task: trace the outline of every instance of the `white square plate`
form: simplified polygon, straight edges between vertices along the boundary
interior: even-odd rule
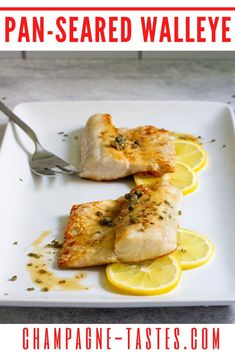
[[[204,267],[184,272],[180,283],[176,289],[165,295],[148,297],[132,296],[117,293],[107,284],[104,273],[104,267],[87,270],[88,276],[83,283],[91,288],[86,291],[52,291],[44,293],[37,289],[32,293],[25,290],[32,285],[26,266],[29,247],[33,240],[45,230],[52,230],[53,238],[57,237],[69,213],[71,205],[96,200],[115,198],[127,192],[133,184],[131,180],[99,183],[72,177],[43,178],[32,175],[29,169],[26,152],[22,147],[31,152],[34,145],[23,132],[8,125],[0,153],[0,191],[1,199],[0,206],[1,228],[0,246],[1,252],[0,281],[0,300],[2,305],[57,306],[100,307],[186,306],[193,305],[226,305],[235,301],[235,145],[233,119],[230,107],[222,103],[204,102],[148,102],[144,101],[114,102],[48,102],[19,104],[14,111],[36,131],[43,146],[75,164],[78,163],[78,150],[79,140],[75,139],[89,116],[97,112],[106,112],[112,114],[116,125],[131,127],[147,124],[155,125],[175,131],[201,135],[206,141],[217,140],[213,143],[207,143],[205,147],[209,156],[209,162],[205,169],[199,173],[199,189],[194,193],[184,197],[182,208],[181,226],[197,231],[209,237],[215,245],[217,251],[212,261]],[[65,142],[58,131],[63,131],[69,135]],[[15,273],[19,279],[14,282],[7,281]],[[19,241],[17,246],[11,245],[15,241]],[[67,270],[66,275],[74,272]]]

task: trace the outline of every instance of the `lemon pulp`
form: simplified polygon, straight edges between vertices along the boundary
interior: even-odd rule
[[[181,276],[181,267],[174,257],[169,255],[154,260],[150,260],[139,263],[128,264],[122,263],[109,264],[106,269],[107,278],[113,286],[127,292],[139,295],[155,295],[165,293],[175,288],[179,281]]]
[[[200,171],[206,164],[207,162],[207,154],[205,150],[198,144],[191,141],[179,140],[175,140],[174,143],[176,154],[177,160],[182,162],[189,166],[190,167],[196,172]]]
[[[190,269],[198,267],[203,265],[208,262],[211,258],[214,252],[214,247],[212,243],[209,239],[202,235],[192,231],[182,228],[178,230],[177,238],[177,242],[178,246],[176,251],[172,254],[179,263],[183,269]]]

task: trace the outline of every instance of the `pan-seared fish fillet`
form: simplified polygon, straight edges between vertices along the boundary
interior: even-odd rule
[[[121,261],[124,262],[138,262],[168,254],[174,251],[177,245],[178,207],[181,196],[181,192],[175,187],[170,185],[161,184],[155,186],[153,191],[146,186],[138,186],[129,193],[115,201],[106,201],[94,202],[76,206],[72,208],[67,228],[65,233],[65,237],[58,263],[59,267],[64,268],[77,268],[104,264]]]
[[[181,198],[181,191],[174,186],[164,183],[160,185],[156,184],[153,190],[143,185],[135,189],[129,194],[127,194],[122,204],[119,216],[121,219],[117,224],[116,229],[115,248],[115,252],[120,262],[138,262],[149,259],[153,259],[170,253],[176,250],[177,244],[178,215],[179,207],[179,202]]]
[[[78,268],[106,264],[118,261],[114,252],[115,230],[112,224],[108,225],[101,225],[99,221],[105,217],[109,217],[112,219],[115,217],[118,210],[116,201],[102,201],[98,202],[94,202],[78,205],[74,205],[71,210],[70,215],[64,237],[64,241],[57,265],[62,268]]]
[[[169,134],[166,130],[160,129],[153,126],[148,126],[138,127],[134,129],[119,129],[114,126],[112,122],[112,117],[108,114],[96,114],[88,119],[87,123],[83,131],[81,139],[81,149],[80,176],[84,178],[95,180],[112,180],[122,178],[140,172],[150,172],[156,175],[161,175],[165,173],[173,172],[175,167],[175,151],[174,146]]]

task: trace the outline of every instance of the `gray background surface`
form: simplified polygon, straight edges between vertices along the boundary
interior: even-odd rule
[[[24,60],[12,58],[0,58],[0,98],[11,108],[22,102],[32,101],[65,100],[200,100],[206,100],[226,102],[235,107],[235,62],[231,60],[165,60],[111,59],[96,60],[86,59],[59,59],[53,58],[30,59]],[[235,305],[225,307],[160,308],[128,309],[85,309],[63,308],[28,308],[0,307],[0,323],[97,323],[217,323],[235,323]],[[2,138],[7,120],[0,115],[0,140]]]

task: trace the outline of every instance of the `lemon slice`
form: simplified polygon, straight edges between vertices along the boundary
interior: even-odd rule
[[[203,265],[208,262],[211,258],[214,251],[214,247],[211,241],[205,237],[192,231],[183,228],[179,229],[177,237],[178,247],[176,251],[172,254],[180,264],[183,270],[195,268]]]
[[[185,195],[189,194],[196,190],[198,185],[198,179],[196,174],[189,166],[182,162],[177,161],[176,164],[175,172],[173,173],[169,173],[164,175],[164,179],[167,180],[173,185],[177,186],[183,193]],[[142,173],[134,175],[134,179],[137,186],[138,185],[145,184],[150,185],[154,183],[160,179],[149,175],[145,175]]]
[[[112,285],[126,292],[138,295],[156,295],[165,293],[175,288],[179,281],[181,276],[181,267],[173,256],[165,256],[154,260],[150,260],[139,263],[132,264],[118,263],[108,265],[106,269],[107,278]]]
[[[205,150],[198,144],[191,141],[179,140],[175,140],[174,143],[176,154],[177,160],[183,162],[193,169],[193,170],[197,172],[199,171],[206,165],[207,161],[207,154]]]
[[[176,172],[167,174],[168,179],[171,184],[177,186],[183,193],[185,195],[189,194],[193,192],[197,189],[198,185],[198,180],[197,175],[189,166],[182,162],[177,161],[175,171]]]

